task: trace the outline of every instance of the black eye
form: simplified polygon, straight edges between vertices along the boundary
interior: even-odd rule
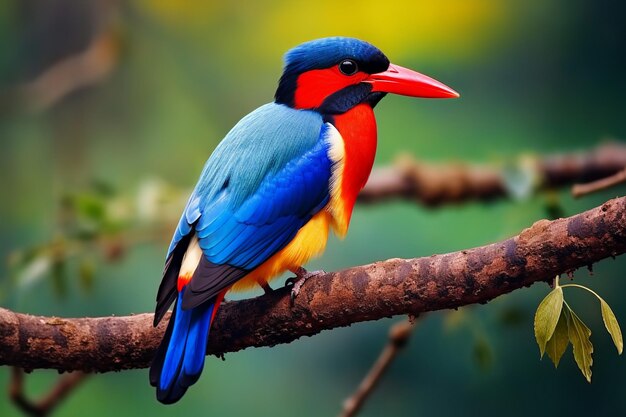
[[[352,60],[347,59],[347,60],[342,61],[339,65],[339,70],[345,75],[350,76],[356,74],[358,71],[358,67],[356,63]]]

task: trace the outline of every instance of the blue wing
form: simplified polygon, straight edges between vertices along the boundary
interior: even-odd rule
[[[177,247],[195,231],[204,256],[184,295],[182,308],[191,308],[209,299],[259,265],[288,244],[300,228],[328,203],[332,163],[328,156],[329,146],[325,138],[325,128],[321,117],[313,112],[295,110],[282,105],[268,104],[247,116],[228,134],[207,162],[200,179],[186,207],[169,249],[168,260],[176,253]]]
[[[200,245],[206,258],[214,264],[228,264],[251,271],[288,243],[296,233],[310,218],[327,204],[329,197],[329,181],[331,173],[331,162],[327,155],[327,144],[320,140],[316,145],[301,156],[288,162],[281,170],[274,174],[268,174],[263,180],[257,190],[240,205],[233,205],[230,191],[227,187],[219,194],[217,199],[207,203],[206,200],[198,199],[201,214],[195,226]]]

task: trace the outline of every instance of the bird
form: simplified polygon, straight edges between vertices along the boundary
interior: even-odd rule
[[[387,93],[426,98],[456,98],[460,95],[449,87],[425,75],[392,63],[380,50],[368,42],[348,37],[330,37],[304,42],[285,53],[283,70],[273,101],[258,108],[241,119],[226,135],[207,160],[179,221],[168,250],[162,280],[157,292],[154,326],[158,325],[172,304],[173,309],[165,334],[152,362],[149,374],[151,385],[155,387],[158,401],[165,404],[176,403],[199,378],[203,369],[210,327],[227,290],[246,290],[258,285],[270,292],[269,281],[287,271],[293,272],[298,277],[291,296],[311,274],[302,266],[323,252],[331,230],[341,238],[346,235],[358,193],[364,187],[373,166],[377,143],[377,128],[373,109]]]

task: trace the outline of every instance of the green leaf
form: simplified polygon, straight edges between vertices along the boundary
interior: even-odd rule
[[[462,309],[448,311],[444,318],[444,329],[451,331],[458,329],[468,318],[466,316],[466,309]]]
[[[566,309],[562,309],[556,327],[552,336],[546,345],[546,352],[554,364],[556,369],[562,356],[566,350],[569,344],[567,320],[566,315]]]
[[[557,325],[563,305],[563,292],[561,286],[556,286],[542,301],[538,307],[535,315],[534,328],[535,336],[540,349],[541,357],[544,355],[547,342],[549,341],[553,334]]]
[[[475,342],[473,353],[473,357],[475,361],[478,366],[482,371],[486,371],[490,369],[493,363],[493,352],[492,348],[488,342],[484,337],[478,337]]]
[[[613,312],[609,305],[602,299],[600,299],[601,304],[601,308],[602,318],[606,328],[610,335],[617,349],[619,355],[621,355],[623,350],[623,342],[621,330],[616,317]]]
[[[116,194],[116,190],[114,186],[110,183],[101,178],[95,178],[91,180],[91,187],[96,194],[103,197],[108,198],[112,197]]]
[[[16,276],[16,279],[18,286],[23,287],[29,286],[42,279],[50,270],[52,266],[52,260],[48,254],[42,252],[42,254],[31,259],[29,262],[22,265]]]
[[[79,283],[82,289],[86,292],[90,292],[93,287],[95,268],[94,262],[90,259],[83,259],[79,265]]]
[[[591,367],[593,363],[592,354],[593,350],[593,346],[589,338],[591,334],[590,330],[572,310],[566,305],[566,312],[568,332],[568,337],[573,346],[574,359],[582,373],[589,383],[591,380]]]
[[[51,271],[51,275],[53,287],[55,294],[60,297],[64,297],[67,293],[67,286],[66,265],[64,260],[55,260],[52,264]]]
[[[528,319],[527,314],[525,310],[518,307],[513,306],[509,307],[506,307],[499,312],[498,319],[501,324],[505,326],[510,327],[519,326],[520,324],[527,323]]]
[[[555,191],[549,191],[546,196],[546,201],[544,207],[548,219],[552,220],[564,217],[567,217],[564,208],[560,199],[560,194]]]
[[[79,215],[87,219],[98,221],[102,221],[106,214],[105,205],[103,200],[97,196],[90,194],[83,194],[77,195],[74,201],[75,207]]]

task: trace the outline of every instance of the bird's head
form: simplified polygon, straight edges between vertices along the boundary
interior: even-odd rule
[[[436,98],[457,98],[459,94],[445,85],[431,78],[406,68],[391,63],[381,51],[369,43],[354,38],[332,37],[307,42],[292,49],[286,54],[284,70],[275,96],[276,102],[298,109],[312,109],[325,114],[340,114],[365,101],[373,106],[387,93],[392,93],[415,97]]]

